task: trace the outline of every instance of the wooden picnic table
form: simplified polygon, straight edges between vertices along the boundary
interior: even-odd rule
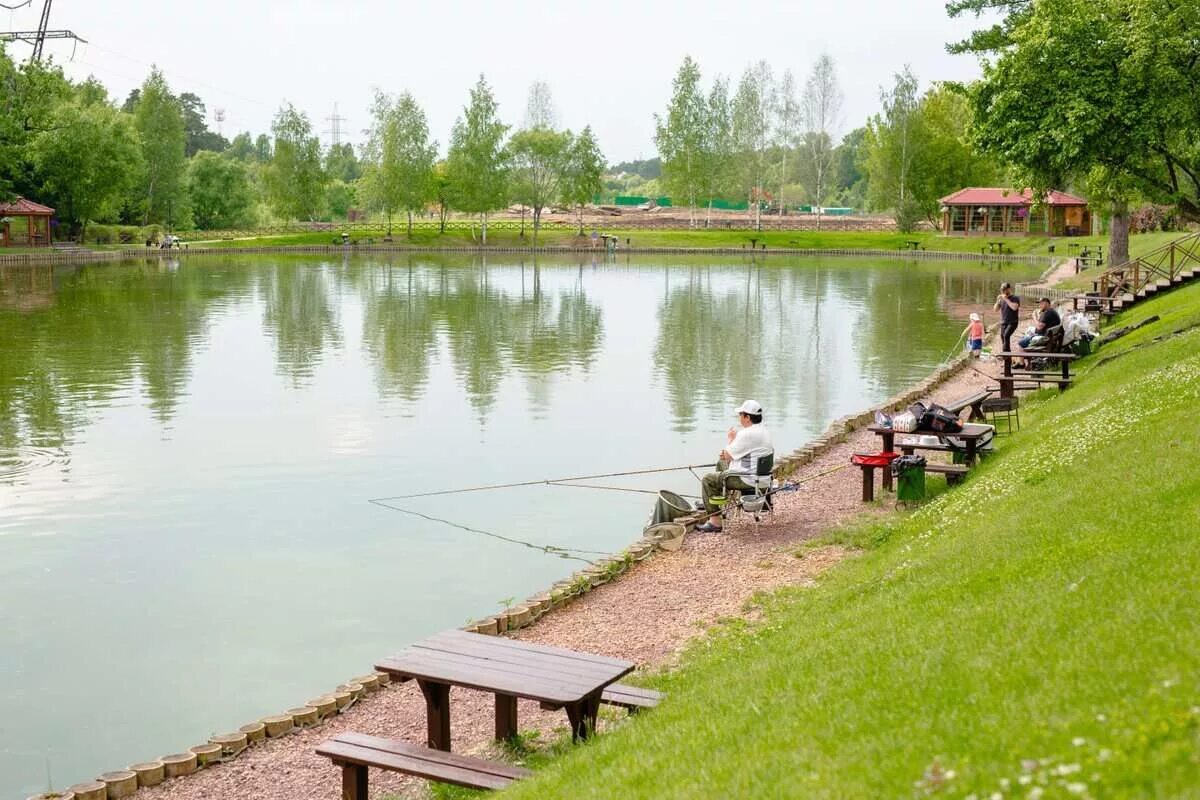
[[[964,462],[967,467],[973,467],[977,459],[977,443],[992,430],[992,426],[983,424],[967,423],[960,432],[948,433],[924,429],[920,429],[910,432],[899,432],[904,435],[916,437],[925,436],[934,436],[944,443],[945,437],[949,436],[963,440],[965,447]],[[895,452],[895,436],[897,431],[888,426],[872,425],[868,429],[882,438],[881,452]],[[889,489],[893,486],[890,469],[884,469],[883,474],[883,489]],[[910,445],[903,446],[918,449],[932,449],[928,446]]]
[[[1004,254],[1005,250],[1005,241],[989,241],[987,244],[989,253],[993,253]]]
[[[904,243],[903,249],[911,250],[916,251],[921,249],[921,242],[918,240],[905,240]]]
[[[555,647],[531,644],[501,637],[448,630],[425,639],[376,664],[375,668],[400,681],[415,679],[426,699],[428,747],[449,752],[451,744],[449,694],[451,685],[495,693],[495,733],[498,740],[508,740],[517,734],[517,698],[531,699],[548,706],[566,708],[574,738],[586,738],[594,729],[603,689],[635,669],[632,662]]]
[[[1003,364],[1003,374],[998,380],[1000,384],[1000,397],[1005,398],[1011,398],[1015,396],[1015,384],[1019,382],[1044,383],[1058,383],[1061,390],[1066,388],[1071,383],[1070,362],[1079,357],[1072,353],[1053,353],[1037,351],[1031,352],[995,352],[993,356],[1002,360]],[[1013,361],[1018,358],[1023,359],[1038,358],[1061,363],[1061,379],[1050,377],[1045,378],[1026,375],[1022,377],[1014,376]]]

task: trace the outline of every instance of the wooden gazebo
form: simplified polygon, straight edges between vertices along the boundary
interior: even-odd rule
[[[1035,204],[1032,192],[1028,189],[1021,191],[999,188],[965,188],[941,199],[942,233],[949,236],[990,236],[1033,235],[1066,236],[1087,235],[1091,233],[1091,214],[1086,200],[1057,190],[1049,191],[1040,204]]]
[[[9,203],[0,203],[0,247],[27,247],[48,246],[52,245],[52,233],[50,221],[54,213],[54,209],[23,198],[19,198]]]

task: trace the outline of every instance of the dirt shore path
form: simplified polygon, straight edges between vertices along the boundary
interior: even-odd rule
[[[733,519],[723,534],[689,534],[681,551],[660,554],[635,566],[613,583],[604,585],[519,632],[516,638],[579,649],[632,660],[643,670],[669,667],[687,641],[720,619],[745,613],[746,603],[757,591],[807,583],[849,555],[844,549],[830,547],[811,551],[802,559],[794,555],[798,545],[843,520],[864,513],[886,513],[891,502],[868,508],[861,503],[861,477],[857,469],[842,469],[806,484],[797,492],[781,495],[773,518],[756,526],[748,518]],[[340,797],[340,771],[312,752],[321,741],[348,730],[424,743],[425,706],[418,688],[411,683],[385,687],[331,720],[315,728],[259,745],[232,761],[139,793],[144,800],[286,800]],[[451,701],[453,750],[461,753],[494,754],[492,697],[454,688]],[[853,451],[878,451],[878,437],[860,430],[802,469],[799,479],[847,464]],[[548,735],[566,730],[565,713],[541,711],[536,704],[522,701],[519,705],[520,728]],[[421,782],[372,771],[372,798],[394,792],[406,797],[428,797],[428,790]],[[967,368],[934,392],[933,399],[945,402],[977,390],[990,380]],[[984,364],[984,371],[995,373],[995,364]]]

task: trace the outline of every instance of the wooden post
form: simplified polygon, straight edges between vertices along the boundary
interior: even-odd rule
[[[893,431],[889,431],[883,434],[882,440],[883,452],[894,452],[895,435]],[[892,490],[892,478],[890,468],[884,468],[882,471],[881,485],[884,490]]]
[[[368,770],[365,765],[351,764],[343,764],[343,785],[342,796],[343,800],[368,800]]]
[[[518,731],[517,698],[514,696],[495,693],[495,738],[499,741],[505,741],[515,738]]]
[[[451,739],[449,699],[449,685],[418,679],[418,684],[426,700],[427,712],[427,746],[433,749],[449,752]]]
[[[864,466],[861,468],[863,475],[863,490],[862,492],[863,502],[871,502],[873,498],[874,476],[873,478],[874,467]]]

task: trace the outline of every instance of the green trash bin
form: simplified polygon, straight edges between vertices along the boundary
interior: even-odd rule
[[[898,502],[913,503],[919,503],[925,499],[925,460],[923,456],[913,456],[904,456],[893,461],[891,467],[896,478],[896,494]]]

